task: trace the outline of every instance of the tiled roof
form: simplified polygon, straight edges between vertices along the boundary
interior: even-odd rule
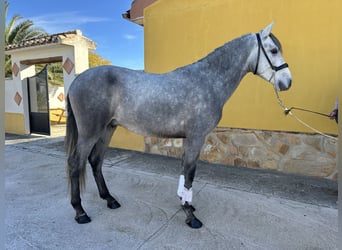
[[[78,35],[82,35],[81,31],[77,30],[73,30],[75,31],[70,31],[66,32],[53,34],[44,36],[42,36],[26,40],[24,40],[18,43],[14,44],[7,45],[5,48],[5,51],[13,50],[23,48],[35,46],[45,45],[47,44],[60,43],[61,39],[71,36]]]
[[[122,15],[123,18],[133,22],[139,25],[144,26],[144,9],[155,2],[157,0],[134,0],[131,5],[131,9],[124,13]]]

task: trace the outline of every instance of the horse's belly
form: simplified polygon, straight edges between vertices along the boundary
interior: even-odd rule
[[[191,112],[187,112],[183,104],[175,105],[160,103],[159,104],[154,101],[146,102],[131,99],[130,102],[126,102],[124,105],[120,105],[116,110],[114,119],[122,126],[133,132],[146,136],[164,137],[171,138],[184,138],[186,135],[186,125],[190,117]]]
[[[184,127],[184,121],[176,122],[165,121],[161,121],[155,120],[157,121],[149,122],[133,122],[135,123],[127,122],[119,122],[120,125],[133,132],[144,136],[150,136],[164,138],[184,138],[186,137],[186,133]]]

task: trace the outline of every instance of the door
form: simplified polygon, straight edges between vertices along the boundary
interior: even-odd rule
[[[42,70],[34,76],[27,79],[28,88],[29,108],[30,132],[39,134],[50,135],[50,129],[49,106],[48,85],[47,64]]]

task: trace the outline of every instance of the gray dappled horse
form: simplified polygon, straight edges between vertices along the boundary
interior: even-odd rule
[[[237,87],[243,77],[249,72],[253,73],[272,83],[278,91],[290,89],[292,79],[288,66],[282,57],[280,43],[271,32],[272,24],[257,34],[248,34],[231,41],[218,48],[203,59],[165,74],[154,74],[112,66],[102,66],[90,69],[82,73],[73,81],[68,93],[66,146],[67,150],[67,169],[71,190],[71,203],[76,212],[75,220],[79,223],[87,223],[91,221],[81,205],[80,189],[84,183],[86,161],[89,160],[101,198],[105,199],[109,208],[114,209],[121,206],[110,194],[103,178],[102,167],[105,152],[115,128],[119,125],[141,135],[170,138],[184,138],[184,150],[182,162],[183,172],[179,180],[179,185],[177,193],[181,199],[182,207],[186,214],[186,223],[193,228],[198,228],[203,225],[194,215],[195,208],[191,205],[192,199],[192,184],[195,176],[196,164],[201,148],[204,143],[206,135],[215,128],[221,118],[223,106]]]

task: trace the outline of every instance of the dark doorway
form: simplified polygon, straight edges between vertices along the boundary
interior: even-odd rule
[[[27,78],[29,105],[30,132],[39,134],[50,135],[49,105],[48,83],[47,64],[41,71],[34,76]]]

